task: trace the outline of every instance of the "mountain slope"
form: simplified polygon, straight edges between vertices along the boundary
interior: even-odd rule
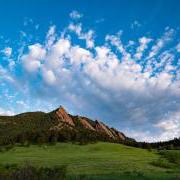
[[[27,142],[25,141],[44,143],[42,142],[65,141],[73,141],[90,142],[99,141],[97,140],[106,141],[119,142],[127,140],[131,140],[122,133],[113,128],[109,128],[108,126],[103,123],[99,121],[93,121],[85,117],[79,116],[75,116],[68,114],[64,108],[61,105],[59,108],[53,111],[48,113],[40,112],[28,112],[13,116],[0,116],[0,144],[12,144],[18,142]]]

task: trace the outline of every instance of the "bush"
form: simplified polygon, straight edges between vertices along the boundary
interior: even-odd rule
[[[161,151],[158,153],[169,161],[169,162],[177,164],[180,164],[180,153],[176,150],[169,150],[167,151]]]
[[[21,168],[14,171],[13,172],[11,175],[12,179],[21,180],[34,180],[38,179],[37,172],[36,168],[28,164],[25,165],[25,166]]]
[[[39,168],[33,166],[29,163],[27,162],[24,166],[20,167],[15,166],[17,165],[12,165],[8,164],[3,167],[8,170],[6,173],[4,173],[0,172],[0,179],[6,180],[4,179],[25,180],[51,180],[49,179],[56,180],[62,180],[65,178],[67,170],[66,166],[60,166],[52,168],[47,167],[43,167]]]
[[[62,167],[47,168],[40,168],[38,174],[39,172],[39,179],[47,180],[51,179],[56,180],[60,180],[65,178],[66,174],[66,170],[67,170],[66,166],[60,166]]]
[[[151,165],[164,168],[171,168],[171,165],[166,159],[160,158],[158,160],[151,162]]]

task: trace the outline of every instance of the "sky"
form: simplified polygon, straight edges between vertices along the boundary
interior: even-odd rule
[[[0,5],[0,115],[11,115],[29,111],[51,111],[62,105],[72,114],[77,114],[100,120],[109,125],[123,132],[128,136],[140,141],[160,141],[167,140],[180,136],[180,0],[153,0],[149,1],[141,0],[109,0],[105,1],[99,0],[60,0],[12,0],[1,0]]]

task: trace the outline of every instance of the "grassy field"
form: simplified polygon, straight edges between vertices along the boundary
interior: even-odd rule
[[[41,167],[51,167],[63,165],[67,165],[67,178],[72,180],[74,176],[89,177],[89,179],[105,179],[111,177],[110,179],[118,179],[124,177],[125,180],[133,176],[139,179],[149,178],[152,179],[176,179],[180,178],[180,159],[178,159],[180,156],[180,151],[170,151],[169,154],[171,154],[171,160],[168,159],[168,151],[166,152],[157,153],[155,150],[149,152],[148,150],[130,147],[118,144],[106,143],[102,143],[83,145],[78,145],[67,143],[58,143],[55,145],[41,145],[43,146],[32,145],[29,147],[19,147],[17,146],[12,149],[8,151],[0,152],[0,169],[2,170],[9,165],[14,164],[21,165],[25,162],[31,162],[34,166]],[[172,154],[174,154],[178,157],[175,158],[177,162],[172,162]]]

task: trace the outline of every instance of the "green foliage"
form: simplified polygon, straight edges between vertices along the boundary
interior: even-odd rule
[[[80,120],[80,116],[75,116],[69,115],[73,120],[75,124],[75,127],[72,127],[60,120],[56,116],[56,110],[49,113],[37,112],[30,112],[21,114],[14,116],[0,116],[0,146],[8,146],[18,143],[22,144],[22,146],[32,144],[37,144],[41,145],[47,143],[55,144],[57,142],[73,142],[78,143],[83,145],[85,144],[98,142],[98,141],[119,143],[124,144],[130,146],[142,148],[150,150],[154,148],[163,149],[176,149],[180,148],[180,138],[176,138],[170,141],[162,142],[151,143],[141,142],[137,142],[131,138],[127,138],[127,136],[125,140],[111,139],[107,134],[100,131],[95,131],[84,128],[84,127]],[[89,119],[85,117],[83,117],[87,122],[91,124],[92,128],[96,126],[96,122]],[[2,148],[0,147],[0,152]]]
[[[81,144],[93,143],[99,141],[107,141],[111,142],[113,140],[105,134],[84,128],[78,116],[73,116],[75,124],[75,128],[70,127],[65,123],[61,121],[62,128],[58,129],[59,128],[53,128],[59,125],[59,121],[56,117],[54,110],[53,112],[47,113],[39,112],[25,113],[14,116],[0,116],[0,145],[6,146],[9,145],[13,145],[16,143],[20,143],[22,146],[31,144],[36,143],[41,145],[47,143],[55,144],[57,142],[77,142]],[[86,118],[89,122],[93,124],[92,121]]]
[[[178,150],[163,150],[158,153],[169,161],[169,162],[177,164],[180,166],[180,151]]]
[[[30,163],[26,162],[23,166],[11,165],[5,165],[4,168],[8,170],[6,173],[4,173],[0,172],[0,179],[3,178],[3,179],[22,180],[50,180],[48,179],[59,180],[64,179],[66,175],[66,166],[51,167],[41,167],[39,168],[34,166]]]
[[[180,176],[180,170],[178,169],[179,165],[177,164],[173,164],[167,170],[167,166],[163,165],[166,163],[171,164],[167,159],[163,157],[154,150],[150,151],[143,149],[126,146],[120,144],[108,143],[101,143],[89,144],[81,146],[76,144],[66,143],[57,143],[54,145],[44,144],[40,146],[36,145],[30,145],[29,147],[21,146],[16,146],[8,151],[0,153],[0,172],[5,172],[4,168],[5,169],[10,170],[11,168],[11,163],[18,167],[25,162],[31,162],[30,165],[42,171],[46,171],[43,167],[48,167],[46,168],[51,169],[47,171],[48,176],[51,176],[51,174],[56,174],[56,167],[67,167],[65,171],[67,171],[65,174],[70,177],[86,177],[91,179],[91,176],[96,175],[93,179],[100,179],[100,177],[114,177],[114,179],[122,179],[119,177],[124,177],[136,179],[145,177],[154,176],[152,179],[156,179],[158,175],[160,180],[164,177],[170,177],[170,179],[175,176]],[[152,164],[152,162],[157,162],[161,158],[161,165],[157,164]],[[12,169],[15,170],[15,167]],[[162,166],[162,162],[164,163]]]
[[[152,162],[151,163],[151,164],[158,167],[167,168],[171,168],[172,166],[172,164],[168,163],[170,162],[165,159],[161,158],[160,158]]]
[[[32,113],[24,113],[19,115],[13,116],[0,116],[0,145],[5,145],[19,143],[23,144],[28,142],[35,143],[41,143],[48,142],[48,132],[51,127],[57,125],[57,121],[54,117],[53,113],[34,112]]]

